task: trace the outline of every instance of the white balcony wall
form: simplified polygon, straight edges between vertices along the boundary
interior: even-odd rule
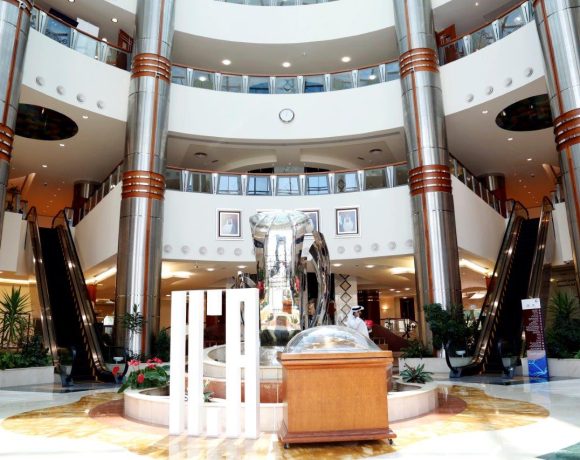
[[[558,266],[573,263],[573,258],[571,242],[567,217],[566,203],[558,203],[554,205],[553,217],[555,238],[556,242],[555,247],[553,265]]]
[[[24,249],[26,238],[26,221],[23,220],[23,215],[19,213],[9,212],[5,212],[1,238],[0,243],[0,271],[16,273],[22,272],[22,262],[21,258],[24,253]]]

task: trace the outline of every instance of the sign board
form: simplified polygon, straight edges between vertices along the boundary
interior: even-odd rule
[[[549,377],[544,334],[544,320],[541,307],[540,298],[522,299],[523,323],[527,346],[528,368],[530,378],[535,378],[548,379]]]

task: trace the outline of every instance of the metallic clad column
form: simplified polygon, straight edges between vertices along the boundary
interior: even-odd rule
[[[170,59],[174,28],[174,0],[140,0],[137,4],[137,26],[130,89],[122,190],[122,196],[117,264],[116,323],[116,336],[117,344],[125,347],[134,354],[150,355],[152,336],[158,331],[159,315],[163,205],[165,182],[164,174],[169,102],[171,64]],[[141,333],[131,334],[123,328],[123,316],[127,313],[132,313],[134,304],[145,322]]]
[[[412,204],[415,247],[415,265],[418,303],[421,313],[423,304],[439,303],[445,308],[452,304],[461,304],[461,292],[456,231],[442,97],[432,13],[431,0],[394,0],[396,28],[400,54],[400,69],[409,173],[409,181]]]
[[[25,50],[29,32],[31,11],[33,6],[32,0],[0,0],[0,134],[0,238],[2,233],[4,214],[4,206],[10,170],[10,166],[19,101]]]
[[[560,155],[561,169],[566,198],[569,227],[571,236],[576,275],[577,287],[580,288],[580,271],[579,267],[580,247],[580,38],[580,0],[535,0],[533,3],[537,27],[543,52],[548,90],[554,122],[554,130],[556,145]]]

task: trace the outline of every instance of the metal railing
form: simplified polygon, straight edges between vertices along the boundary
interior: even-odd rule
[[[228,3],[244,5],[261,6],[293,6],[308,5],[326,3],[337,1],[338,0],[215,0]]]

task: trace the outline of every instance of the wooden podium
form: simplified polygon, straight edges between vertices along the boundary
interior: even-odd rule
[[[281,353],[279,359],[283,368],[282,392],[284,400],[283,422],[277,435],[287,448],[291,443],[303,443],[382,439],[389,439],[389,443],[397,436],[389,429],[387,401],[387,366],[393,362],[392,351],[376,351],[362,352],[312,353]]]

